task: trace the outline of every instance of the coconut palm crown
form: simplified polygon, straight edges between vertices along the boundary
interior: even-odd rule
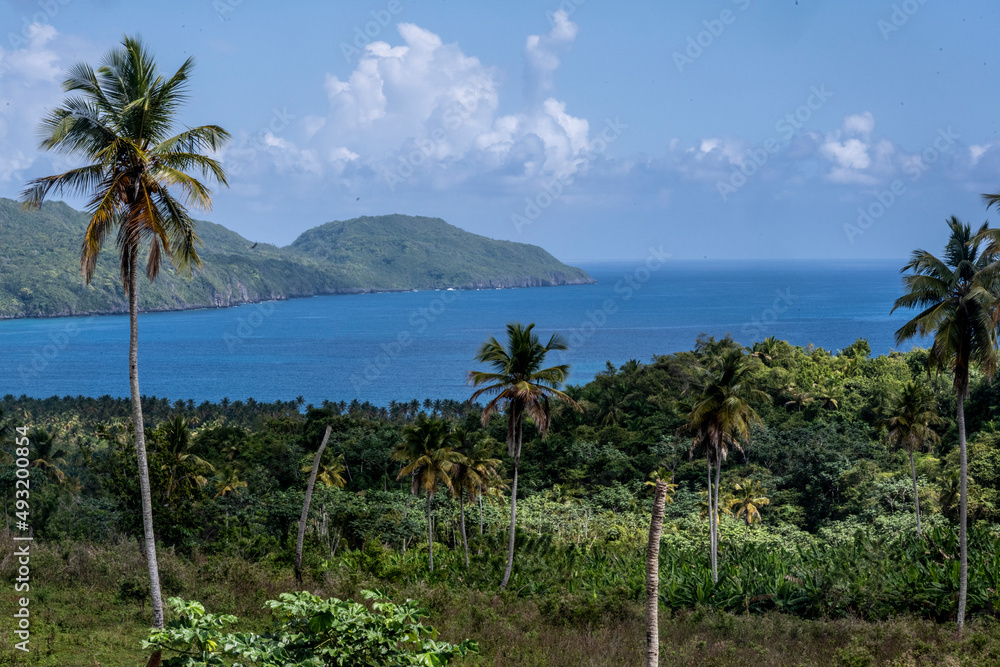
[[[169,79],[159,74],[151,55],[137,38],[125,37],[120,48],[107,53],[97,71],[81,62],[70,69],[62,89],[73,94],[43,120],[41,148],[82,158],[89,163],[60,174],[33,179],[21,195],[26,207],[38,207],[50,193],[75,192],[90,197],[87,208],[91,216],[82,246],[81,270],[88,283],[93,275],[100,251],[107,237],[113,232],[121,262],[121,279],[125,285],[141,248],[149,245],[145,271],[150,280],[158,274],[164,252],[181,267],[199,266],[198,236],[185,204],[211,210],[211,190],[187,172],[194,170],[227,186],[225,172],[219,162],[201,152],[220,150],[231,136],[216,124],[194,127],[172,134],[181,105],[187,100],[186,86],[195,61],[189,57]],[[184,204],[170,191],[174,186],[184,195]]]
[[[533,420],[540,434],[547,434],[550,418],[550,399],[555,398],[579,409],[577,403],[558,388],[565,381],[570,367],[566,364],[542,368],[545,356],[552,351],[569,349],[566,343],[560,334],[553,334],[546,345],[542,346],[537,336],[533,333],[534,323],[524,326],[519,323],[511,323],[506,326],[508,345],[507,349],[492,337],[480,347],[475,359],[493,367],[494,372],[469,371],[469,380],[477,389],[469,400],[473,402],[484,396],[492,397],[483,409],[482,422],[485,427],[494,412],[506,408],[508,422],[507,443],[509,456],[515,456],[515,447],[520,444],[515,437],[522,426],[525,414]]]

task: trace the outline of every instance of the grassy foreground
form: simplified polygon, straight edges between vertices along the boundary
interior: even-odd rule
[[[739,615],[701,611],[674,613],[661,610],[662,665],[846,665],[1000,665],[1000,623],[990,619],[973,620],[962,642],[956,641],[953,626],[903,617],[873,624],[852,619],[806,620],[783,614]],[[32,617],[30,654],[15,651],[9,625],[14,603],[12,541],[0,533],[0,577],[6,590],[0,610],[4,626],[0,635],[0,665],[109,666],[145,664],[140,642],[145,636],[150,617],[148,605],[143,605],[145,566],[138,544],[130,540],[109,546],[86,543],[37,543],[32,554]],[[608,604],[596,599],[585,613],[545,601],[518,598],[514,592],[495,598],[493,593],[421,583],[398,587],[387,581],[360,578],[356,573],[328,575],[307,582],[307,589],[321,595],[360,600],[361,588],[388,588],[395,598],[414,598],[431,612],[425,622],[440,630],[442,639],[454,642],[471,637],[479,642],[482,652],[457,665],[641,665],[645,638],[640,604],[618,600]],[[236,614],[245,629],[263,628],[268,618],[262,602],[295,588],[291,569],[267,567],[230,556],[180,557],[165,549],[160,556],[164,594],[199,600],[211,611]]]

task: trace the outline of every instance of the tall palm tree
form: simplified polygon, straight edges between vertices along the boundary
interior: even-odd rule
[[[491,397],[482,413],[482,424],[486,426],[494,412],[503,409],[507,417],[507,436],[508,454],[513,460],[513,476],[511,488],[511,514],[507,563],[500,589],[505,589],[509,581],[513,565],[516,516],[516,500],[519,462],[523,440],[524,417],[532,418],[542,439],[546,436],[550,425],[550,400],[562,401],[581,411],[580,405],[558,388],[566,379],[569,369],[566,364],[543,368],[545,357],[550,351],[565,350],[569,347],[560,335],[554,333],[544,347],[533,332],[534,323],[524,326],[519,323],[507,324],[507,348],[492,337],[480,347],[475,359],[492,367],[494,372],[469,371],[469,380],[477,389],[469,399],[470,404],[483,396]]]
[[[189,57],[169,79],[159,74],[152,56],[138,39],[125,37],[120,48],[108,52],[97,71],[83,62],[73,66],[63,84],[64,91],[72,94],[42,122],[42,148],[82,157],[88,164],[63,173],[31,180],[21,197],[27,207],[38,207],[49,193],[76,192],[91,197],[88,206],[90,218],[82,246],[81,269],[87,284],[92,279],[102,245],[113,232],[120,261],[120,277],[129,301],[130,329],[129,371],[133,426],[135,431],[146,553],[149,573],[154,628],[164,627],[152,517],[143,417],[138,378],[138,269],[140,253],[147,250],[145,272],[150,281],[156,278],[165,252],[180,269],[201,265],[196,249],[199,239],[185,205],[194,205],[208,211],[211,205],[211,190],[187,172],[195,170],[226,185],[225,172],[219,163],[201,152],[220,150],[230,135],[217,125],[188,128],[172,136],[177,114],[186,97],[186,85],[195,61]],[[174,187],[183,194],[183,203],[170,191]]]
[[[445,486],[450,492],[453,488],[451,474],[455,465],[466,462],[464,457],[453,448],[457,443],[448,422],[439,418],[428,418],[425,413],[420,413],[414,422],[404,427],[401,440],[392,455],[394,459],[408,463],[398,474],[397,479],[401,479],[406,476],[411,476],[411,491],[414,495],[422,489],[426,494],[427,505],[429,564],[430,572],[434,570],[433,553],[434,533],[432,515],[432,498],[440,486]]]
[[[921,450],[929,443],[939,442],[940,438],[930,426],[934,424],[940,424],[944,420],[937,414],[937,399],[925,384],[911,380],[902,390],[890,397],[885,417],[880,422],[888,431],[887,437],[889,442],[907,451],[910,463],[916,516],[916,528],[918,536],[922,534],[919,500],[914,456],[915,452]]]
[[[997,300],[998,284],[997,273],[991,266],[999,256],[989,248],[981,250],[981,243],[992,231],[985,222],[974,236],[971,227],[953,216],[948,222],[950,233],[943,260],[924,250],[916,250],[901,272],[912,272],[903,278],[906,293],[895,301],[892,312],[899,308],[921,308],[920,312],[895,332],[896,345],[916,336],[933,335],[933,342],[928,359],[928,368],[947,369],[953,371],[960,453],[960,503],[959,516],[960,548],[960,573],[957,624],[959,632],[963,630],[967,597],[967,479],[968,475],[964,403],[968,394],[970,368],[975,364],[986,377],[992,377],[997,367],[997,343],[996,322],[993,316]]]
[[[752,424],[762,424],[761,418],[749,403],[753,401],[769,401],[770,397],[759,389],[748,359],[740,348],[722,348],[717,352],[706,356],[700,369],[700,374],[693,385],[694,397],[687,405],[688,409],[686,430],[694,434],[690,454],[692,458],[699,448],[705,452],[708,471],[708,513],[710,525],[710,556],[713,580],[718,581],[718,556],[719,489],[722,463],[727,457],[730,446],[743,452],[742,443],[748,443]],[[716,467],[714,488],[712,482],[712,466]]]

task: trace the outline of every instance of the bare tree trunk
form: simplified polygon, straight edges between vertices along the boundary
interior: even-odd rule
[[[911,470],[916,516],[916,526],[918,537],[922,534],[921,526],[919,501],[917,481],[915,469],[914,455],[913,451],[909,451],[909,455]]]
[[[433,553],[433,543],[434,539],[433,530],[433,526],[431,514],[432,491],[427,491],[427,515],[428,519],[429,559],[429,571],[433,572],[434,568]]]
[[[658,566],[661,534],[667,483],[661,480],[657,480],[655,488],[654,498],[647,551],[646,568],[646,639],[647,643],[646,652],[646,667],[658,667]]]
[[[305,531],[311,498],[321,459],[331,433],[331,427],[327,426],[319,448],[314,458],[314,462],[309,476],[301,515],[298,527],[294,568],[297,585],[302,587],[302,554]]]
[[[516,448],[514,455],[513,466],[513,475],[511,497],[511,518],[509,534],[508,557],[505,572],[501,584],[501,591],[507,587],[511,573],[514,555],[515,537],[516,507],[516,501],[518,477],[518,468],[523,434],[523,430],[520,413],[516,416],[517,440],[515,444]]]
[[[713,565],[713,582],[718,583],[718,553],[720,537],[719,532],[719,523],[720,519],[719,500],[720,475],[721,471],[721,457],[716,455],[716,470],[714,496],[714,510],[715,532],[714,554]]]
[[[957,402],[957,421],[960,450],[960,510],[959,514],[960,530],[960,569],[959,596],[957,614],[957,628],[960,636],[964,627],[968,580],[967,525],[967,462],[966,429],[964,413],[964,404],[966,389],[958,391]]]
[[[138,310],[137,251],[131,250],[128,290],[130,324],[129,371],[132,417],[134,429],[139,478],[144,534],[144,544],[150,582],[151,604],[154,628],[164,628],[164,617],[158,570],[151,501],[151,497],[144,429],[144,424],[138,375]]]
[[[464,508],[464,488],[460,488],[460,517],[461,535],[464,547],[465,565],[467,570],[469,567],[469,554],[467,537],[466,532]]]

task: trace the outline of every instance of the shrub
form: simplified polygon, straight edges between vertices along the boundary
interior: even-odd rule
[[[178,653],[163,662],[164,667],[204,667],[230,664],[227,660],[235,660],[234,667],[287,667],[291,665],[318,667],[329,665],[447,665],[453,658],[479,652],[477,643],[466,639],[458,645],[437,641],[437,631],[418,620],[427,614],[410,599],[397,606],[379,592],[366,590],[362,593],[373,602],[371,610],[359,603],[334,598],[324,599],[306,592],[288,593],[266,603],[275,618],[272,632],[260,635],[253,633],[223,633],[224,626],[236,623],[236,616],[208,614],[200,603],[172,597],[168,602],[179,617],[162,630],[152,630],[142,648]]]

